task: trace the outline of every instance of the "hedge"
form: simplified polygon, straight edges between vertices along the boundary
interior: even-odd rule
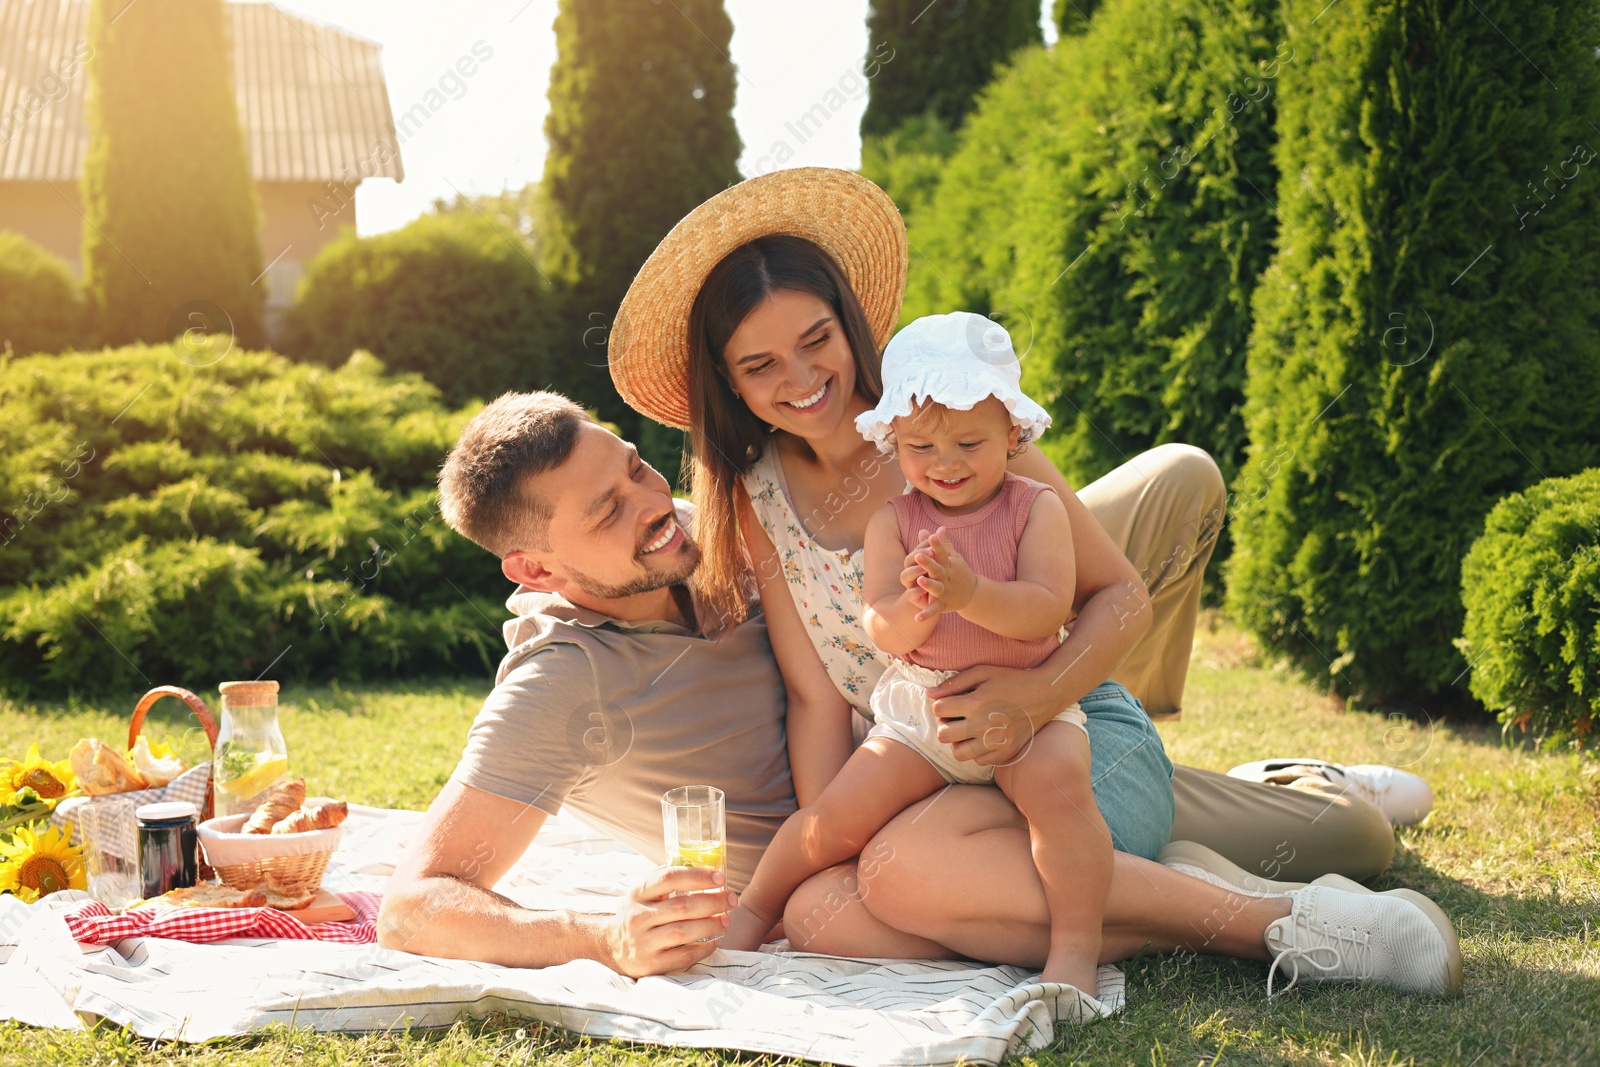
[[[9,348],[16,356],[60,351],[83,344],[83,304],[81,294],[67,264],[22,235],[0,230],[0,353]]]
[[[1468,665],[1454,643],[1463,626],[1461,562],[1496,501],[1545,477],[1561,477],[1600,463],[1600,180],[1594,163],[1600,108],[1600,27],[1591,4],[1523,4],[1493,0],[1458,7],[1417,0],[1290,0],[1284,16],[1297,57],[1279,79],[1280,249],[1255,293],[1247,417],[1252,451],[1245,478],[1260,488],[1260,503],[1235,516],[1236,549],[1228,573],[1230,607],[1267,645],[1364,703],[1399,706],[1469,702],[1456,681]]]
[[[434,388],[415,375],[388,375],[374,358],[360,353],[335,370],[293,363],[279,355],[234,351],[201,368],[176,345],[13,360],[0,384],[0,687],[15,696],[77,691],[125,693],[162,682],[207,687],[230,677],[349,678],[485,670],[502,652],[497,632],[506,586],[493,559],[450,530],[438,515],[433,484],[439,464],[471,410],[447,411]]]
[[[1592,747],[1597,739],[1593,727],[1600,716],[1600,468],[1570,477],[1544,480],[1499,502],[1488,515],[1485,528],[1463,560],[1461,592],[1465,608],[1464,636],[1457,645],[1471,665],[1470,686],[1473,695],[1496,713],[1507,728],[1526,731],[1551,743],[1569,742]]]
[[[1278,175],[1271,159],[1277,80],[1298,61],[1282,39],[1275,2],[1115,0],[1095,11],[1095,31],[1061,38],[1052,51],[1026,51],[982,96],[929,202],[910,216],[913,265],[905,317],[961,308],[994,314],[1011,328],[1024,357],[1025,385],[1057,420],[1040,444],[1071,479],[1085,483],[1152,445],[1179,440],[1211,451],[1230,480],[1244,459],[1243,390],[1251,292],[1271,256],[1276,229],[1271,193]]]
[[[283,349],[293,357],[338,367],[357,349],[368,350],[392,370],[417,372],[436,385],[450,403],[492,398],[505,391],[544,388],[550,380],[550,335],[556,328],[553,294],[541,278],[521,237],[467,207],[424,216],[395,231],[363,238],[348,230],[319,252],[300,281],[296,301],[286,315]]]

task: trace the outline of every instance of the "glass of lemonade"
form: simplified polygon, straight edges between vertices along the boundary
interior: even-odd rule
[[[722,871],[726,876],[725,794],[715,787],[703,785],[689,785],[668,790],[662,797],[666,863],[670,866],[685,866]]]

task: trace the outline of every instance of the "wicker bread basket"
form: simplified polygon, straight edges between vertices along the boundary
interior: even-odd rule
[[[199,843],[207,861],[224,883],[233,889],[248,890],[269,880],[284,893],[296,895],[317,892],[332,855],[343,836],[343,826],[291,834],[247,834],[239,832],[250,815],[240,814],[207,820],[198,827]]]

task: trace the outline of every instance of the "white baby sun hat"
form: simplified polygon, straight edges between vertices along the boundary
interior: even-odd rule
[[[919,402],[932,401],[954,410],[969,410],[987,397],[996,397],[1008,408],[1013,424],[1022,427],[1026,439],[1035,439],[1052,424],[1050,415],[1022,391],[1020,363],[1006,329],[992,320],[968,311],[920,317],[895,335],[885,349],[882,361],[883,396],[876,407],[858,416],[855,428],[885,451],[891,447],[892,419],[909,415]]]

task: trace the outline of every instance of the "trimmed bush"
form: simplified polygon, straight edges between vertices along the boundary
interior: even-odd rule
[[[78,346],[82,340],[83,311],[81,294],[67,264],[19,234],[0,230],[0,353],[9,347],[13,354],[21,356],[42,352],[56,352]]]
[[[398,230],[366,238],[347,231],[317,254],[299,283],[297,299],[286,316],[284,349],[294,357],[338,367],[357,349],[367,349],[392,370],[419,373],[439,388],[449,403],[458,404],[472,398],[489,399],[505,391],[545,388],[551,380],[550,336],[557,329],[553,296],[539,275],[521,236],[468,209],[421,217]]]
[[[260,208],[238,119],[227,24],[221,0],[167,0],[154,4],[129,4],[119,0],[95,0],[90,13],[87,113],[90,137],[82,184],[85,215],[84,291],[99,339],[110,345],[163,341],[201,324],[209,334],[231,333],[247,346],[261,343],[263,287],[253,285],[263,267],[259,240]]]
[[[908,120],[930,114],[951,128],[961,126],[978,93],[1019,48],[1042,42],[1038,0],[964,0],[958,3],[929,3],[925,0],[871,0],[867,17],[869,37],[868,62],[880,64],[861,123],[863,137],[890,134]]]
[[[1246,476],[1263,487],[1259,505],[1235,516],[1236,548],[1228,573],[1230,609],[1271,648],[1330,681],[1345,695],[1378,704],[1464,701],[1456,681],[1468,665],[1453,642],[1462,633],[1461,562],[1496,501],[1547,476],[1557,477],[1600,464],[1600,171],[1594,150],[1600,113],[1599,23],[1590,4],[1525,4],[1487,0],[1459,7],[1415,0],[1289,0],[1283,16],[1298,57],[1279,78],[1280,249],[1255,294],[1247,416],[1251,442]]]
[[[66,691],[129,691],[167,682],[203,687],[236,677],[351,678],[484,670],[497,659],[505,584],[493,559],[450,530],[437,513],[433,478],[470,411],[447,412],[434,388],[415,375],[390,375],[364,353],[334,371],[263,353],[232,352],[204,368],[185,361],[187,348],[177,345],[13,360],[0,386],[0,689],[21,696]]]
[[[1244,459],[1243,387],[1252,290],[1270,257],[1277,227],[1269,194],[1277,179],[1271,157],[1277,81],[1294,61],[1293,50],[1282,45],[1274,2],[1114,0],[1096,13],[1097,32],[1063,37],[1051,51],[1027,50],[985,91],[930,199],[911,215],[912,271],[904,317],[964,308],[990,314],[1008,325],[1024,358],[1025,387],[1056,419],[1040,446],[1080,485],[1158,443],[1185,441],[1210,451],[1230,481]]]
[[[1488,515],[1483,535],[1474,542],[1462,565],[1462,597],[1465,607],[1464,635],[1457,645],[1471,664],[1470,687],[1473,695],[1496,713],[1507,728],[1529,732],[1553,744],[1569,741],[1593,747],[1595,722],[1600,716],[1600,469],[1591,469],[1571,477],[1545,480],[1501,501]]]

